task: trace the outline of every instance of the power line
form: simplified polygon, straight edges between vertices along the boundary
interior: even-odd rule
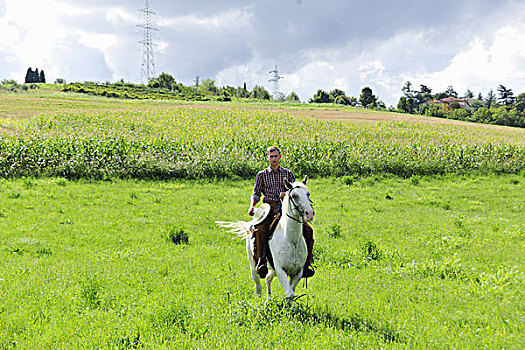
[[[155,63],[154,59],[153,50],[154,46],[156,46],[153,42],[152,35],[152,31],[154,30],[158,31],[158,29],[152,25],[152,20],[151,15],[156,15],[156,13],[152,11],[149,5],[149,0],[146,0],[146,4],[144,9],[137,10],[144,13],[144,24],[138,25],[137,26],[144,29],[143,30],[144,35],[142,40],[138,42],[143,45],[143,56],[141,68],[141,82],[145,84],[149,83],[150,79],[155,77]]]

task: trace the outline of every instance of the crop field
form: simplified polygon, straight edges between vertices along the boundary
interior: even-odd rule
[[[0,176],[57,176],[70,179],[83,178],[125,178],[148,179],[197,178],[250,178],[265,164],[262,156],[269,145],[276,144],[282,148],[289,167],[296,172],[314,177],[383,174],[403,176],[455,173],[519,173],[525,169],[525,131],[508,128],[487,129],[462,125],[415,123],[388,121],[371,124],[323,121],[295,117],[289,113],[263,110],[187,108],[157,105],[139,108],[147,105],[142,102],[127,111],[106,111],[107,102],[99,109],[37,114],[28,118],[4,119],[4,127],[10,134],[0,139]]]
[[[320,120],[296,116],[309,111],[271,111],[265,108],[198,106],[177,106],[161,101],[121,101],[52,93],[46,96],[14,95],[0,98],[0,285],[0,349],[262,349],[326,349],[335,348],[380,349],[522,349],[525,345],[525,134],[519,129],[397,120],[343,122]],[[284,308],[284,291],[274,279],[272,300],[256,299],[243,242],[215,225],[214,220],[249,220],[247,213],[255,172],[266,166],[263,150],[274,142],[283,148],[283,165],[293,169],[297,178],[307,175],[316,213],[314,223],[316,276],[297,286],[297,311]]]

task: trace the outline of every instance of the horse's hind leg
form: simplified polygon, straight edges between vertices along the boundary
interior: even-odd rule
[[[252,267],[251,265],[251,275],[255,285],[255,292],[258,298],[261,298],[262,291],[262,287],[260,281],[260,276],[256,273],[255,268],[255,266],[254,263]]]
[[[271,298],[271,287],[272,279],[274,278],[275,274],[274,270],[270,269],[265,279],[265,283],[267,288],[267,297],[270,298]]]
[[[255,285],[255,292],[258,298],[260,298],[262,293],[262,287],[260,281],[260,277],[257,273],[255,267],[255,262],[254,262],[250,238],[247,235],[246,241],[247,241],[246,245],[248,260],[250,265],[250,269],[251,275]]]

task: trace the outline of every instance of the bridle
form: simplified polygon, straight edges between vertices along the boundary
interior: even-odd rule
[[[304,210],[298,206],[296,202],[294,200],[291,192],[299,187],[293,187],[288,191],[289,201],[293,204],[293,208],[289,209],[293,212],[294,210],[298,212],[299,215],[300,213],[301,220],[299,220],[294,217],[289,215],[287,210],[286,215],[287,217],[301,224],[305,224],[304,217]]]

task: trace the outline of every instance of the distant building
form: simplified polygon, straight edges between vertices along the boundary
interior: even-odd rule
[[[472,107],[471,103],[477,99],[471,98],[460,98],[449,97],[435,100],[431,100],[427,103],[432,104],[444,105],[448,108],[463,108],[470,111],[470,110],[474,108]]]

